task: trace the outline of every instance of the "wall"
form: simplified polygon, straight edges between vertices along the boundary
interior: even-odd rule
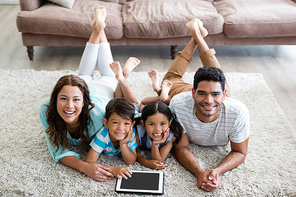
[[[0,4],[19,4],[19,0],[0,0]]]

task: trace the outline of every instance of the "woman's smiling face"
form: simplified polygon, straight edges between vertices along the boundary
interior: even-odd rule
[[[83,98],[83,94],[79,88],[80,87],[76,86],[64,85],[61,90],[58,94],[57,99],[57,109],[58,113],[61,117],[66,123],[68,125],[75,124],[78,122],[80,114],[84,105]]]

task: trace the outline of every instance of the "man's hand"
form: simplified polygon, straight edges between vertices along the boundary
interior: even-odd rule
[[[201,189],[203,189],[203,186],[207,184],[207,183],[211,183],[211,182],[208,178],[208,177],[210,174],[210,173],[204,170],[202,170],[201,174],[200,172],[197,178],[198,180],[197,187]]]
[[[87,162],[84,171],[84,173],[91,178],[95,180],[105,182],[111,179],[113,176],[109,171],[108,173],[109,168],[96,162],[89,162],[88,164]]]
[[[211,192],[218,188],[220,183],[220,177],[218,172],[216,171],[218,170],[212,169],[208,175],[207,178],[208,178],[208,182],[204,182],[201,184],[201,188],[205,190],[206,191]]]

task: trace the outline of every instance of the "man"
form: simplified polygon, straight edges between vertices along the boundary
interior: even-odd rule
[[[203,38],[208,33],[199,19],[194,19],[185,24],[191,33],[192,38],[182,51],[178,54],[164,78],[164,80],[170,80],[173,84],[169,91],[170,103],[171,110],[176,114],[179,121],[184,128],[184,132],[180,141],[174,148],[174,153],[179,162],[196,176],[198,180],[197,187],[209,191],[213,191],[219,187],[220,181],[220,175],[238,166],[245,160],[247,152],[249,137],[249,115],[248,110],[244,104],[229,97],[229,88],[225,82],[225,77],[215,56],[215,51],[209,48]],[[231,151],[221,162],[216,168],[208,172],[202,169],[198,164],[195,157],[188,147],[189,141],[198,145],[207,146],[226,145],[230,140]],[[194,77],[194,86],[183,82],[182,77],[186,71],[192,59],[192,56],[197,46],[200,51],[200,57],[204,67],[198,69]]]

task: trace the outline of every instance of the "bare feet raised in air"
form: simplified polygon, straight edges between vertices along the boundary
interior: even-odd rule
[[[164,80],[162,83],[162,86],[161,93],[159,97],[160,97],[159,99],[164,102],[169,98],[169,94],[168,96],[169,91],[171,88],[173,84],[172,82],[168,80]]]
[[[110,64],[110,68],[111,68],[115,75],[115,78],[119,81],[121,81],[125,79],[125,77],[123,76],[121,67],[119,62],[117,61],[114,62]]]
[[[208,31],[203,27],[203,24],[201,20],[197,18],[193,19],[186,23],[186,27],[188,28],[192,35],[193,32],[201,35],[203,38],[207,36],[208,35]]]
[[[148,74],[151,79],[153,89],[158,95],[161,90],[160,86],[159,85],[158,75],[158,71],[154,69],[153,69],[149,71]]]
[[[105,27],[106,26],[105,21],[107,14],[105,7],[102,6],[97,9],[96,8],[95,14],[95,18],[93,22],[92,20],[91,26],[93,29],[99,32],[103,30]]]
[[[134,57],[130,57],[125,64],[125,65],[122,72],[123,72],[123,76],[127,78],[130,73],[140,62],[140,60]]]

